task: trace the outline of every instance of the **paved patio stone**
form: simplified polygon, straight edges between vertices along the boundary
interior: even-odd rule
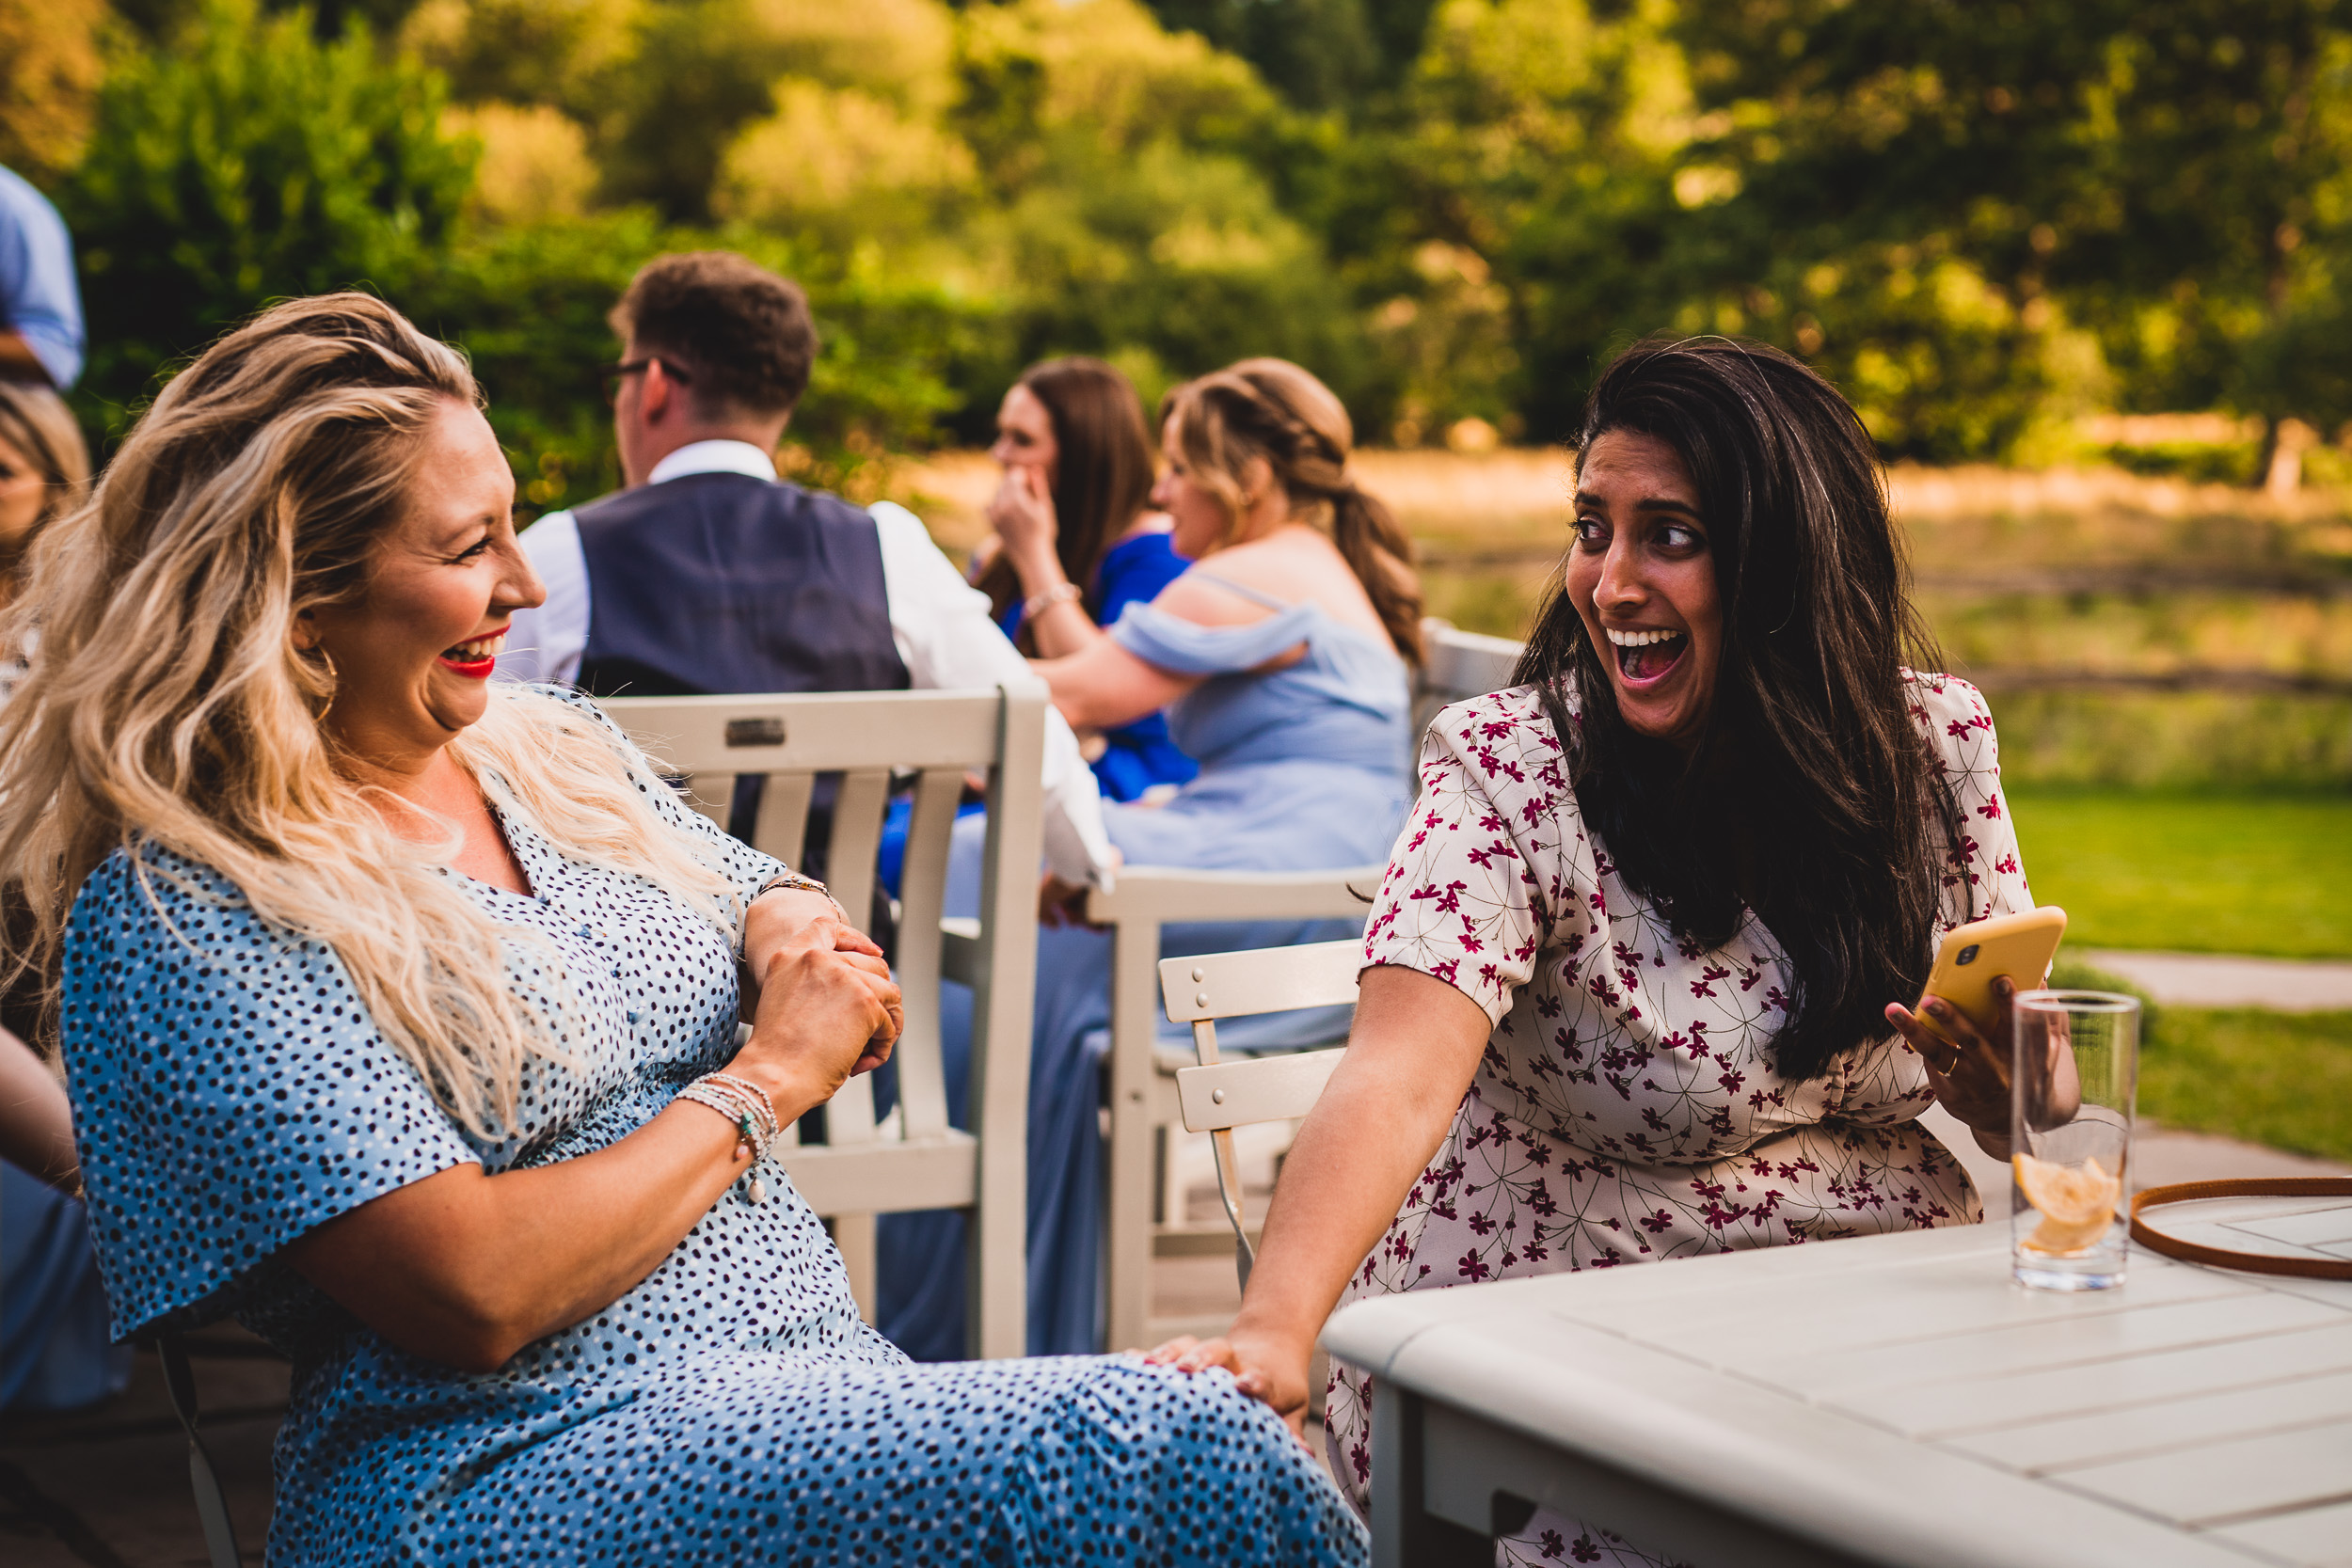
[[[2199,1007],[2259,1007],[2286,1012],[2352,1010],[2352,962],[2278,959],[2240,956],[2140,950],[2085,949],[2070,955],[2140,987],[2158,1003]]]

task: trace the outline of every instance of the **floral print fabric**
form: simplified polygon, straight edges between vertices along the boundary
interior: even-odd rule
[[[1920,1060],[1898,1036],[1857,1044],[1822,1079],[1796,1083],[1775,1071],[1772,1050],[1793,987],[1782,947],[1751,913],[1723,947],[1703,952],[1621,881],[1605,846],[1583,827],[1553,730],[1532,687],[1459,703],[1440,713],[1422,744],[1420,799],[1396,848],[1365,937],[1368,963],[1404,965],[1452,984],[1485,1008],[1495,1027],[1470,1090],[1442,1144],[1343,1298],[1977,1221],[1981,1208],[1960,1164],[1914,1119],[1933,1101]],[[1950,859],[1939,927],[2032,907],[1999,783],[1993,721],[1976,689],[1950,676],[1906,675],[1911,715],[1940,754],[1966,825]],[[1327,1397],[1327,1433],[1334,1472],[1359,1505],[1370,1472],[1370,1379],[1336,1366]],[[1539,1516],[1504,1560],[1642,1563],[1652,1560],[1567,1520]]]

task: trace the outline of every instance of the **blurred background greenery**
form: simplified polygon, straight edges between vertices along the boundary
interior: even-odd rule
[[[618,482],[596,369],[614,356],[604,313],[637,265],[663,249],[726,245],[801,279],[827,342],[783,459],[803,480],[914,501],[946,546],[973,542],[993,471],[974,451],[1018,369],[1052,352],[1103,354],[1145,393],[1248,353],[1296,357],[1342,392],[1368,448],[1360,467],[1421,540],[1432,610],[1474,629],[1518,635],[1564,543],[1569,456],[1553,446],[1610,352],[1647,332],[1744,332],[1804,356],[1851,396],[1892,463],[1895,502],[1947,666],[1983,684],[1994,704],[2028,870],[2087,943],[2348,958],[2352,953],[2352,0],[1915,0],[1899,7],[1799,0],[0,0],[0,159],[53,194],[77,235],[93,347],[78,406],[100,442],[117,439],[170,367],[267,299],[351,285],[375,290],[471,353],[530,514],[591,499]],[[2352,1158],[2352,1016],[2171,1011],[2151,1037],[2150,1110],[2165,1118]]]

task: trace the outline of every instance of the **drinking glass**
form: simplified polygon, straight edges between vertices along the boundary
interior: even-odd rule
[[[2090,990],[2047,990],[2019,993],[2014,1007],[2011,1141],[2012,1275],[2026,1286],[2063,1291],[2119,1287],[2124,1280],[2128,1237],[2123,1194],[2136,1094],[2140,1006],[2134,996]]]

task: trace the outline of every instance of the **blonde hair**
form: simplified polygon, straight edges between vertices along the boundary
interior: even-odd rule
[[[1352,421],[1340,399],[1315,376],[1289,360],[1256,356],[1171,389],[1161,403],[1161,425],[1174,421],[1173,436],[1194,480],[1222,503],[1230,525],[1245,512],[1243,473],[1252,458],[1263,458],[1293,503],[1295,518],[1310,521],[1327,518],[1330,538],[1356,575],[1398,653],[1413,665],[1422,662],[1422,596],[1412,562],[1412,543],[1383,501],[1359,488],[1347,467],[1353,445]]]
[[[222,339],[167,386],[124,444],[88,503],[49,530],[35,548],[29,585],[0,635],[38,618],[41,635],[29,677],[0,716],[0,888],[29,911],[30,937],[8,952],[12,977],[40,974],[54,1010],[65,918],[85,878],[117,849],[130,850],[151,901],[158,849],[217,871],[267,925],[333,948],[377,1027],[455,1118],[485,1137],[511,1127],[527,1060],[569,1061],[561,1041],[564,987],[536,1007],[510,981],[504,942],[531,936],[493,921],[439,866],[437,849],[394,835],[342,770],[322,721],[336,694],[331,664],[297,651],[292,633],[302,611],[364,597],[381,540],[404,515],[408,481],[429,422],[447,404],[480,404],[465,360],[370,295],[342,293],[282,304]],[[731,935],[741,912],[713,858],[660,819],[645,791],[662,787],[640,755],[593,717],[544,693],[496,687],[485,719],[451,742],[453,753],[501,807],[529,819],[567,858],[636,875],[675,893]]]
[[[20,552],[14,561],[0,560],[0,579],[14,579],[34,537],[83,500],[90,474],[87,448],[76,420],[65,401],[51,388],[28,382],[0,380],[0,441],[23,454],[41,477],[48,491],[31,533],[15,547]],[[0,580],[0,605],[6,603],[18,584],[13,580]]]

